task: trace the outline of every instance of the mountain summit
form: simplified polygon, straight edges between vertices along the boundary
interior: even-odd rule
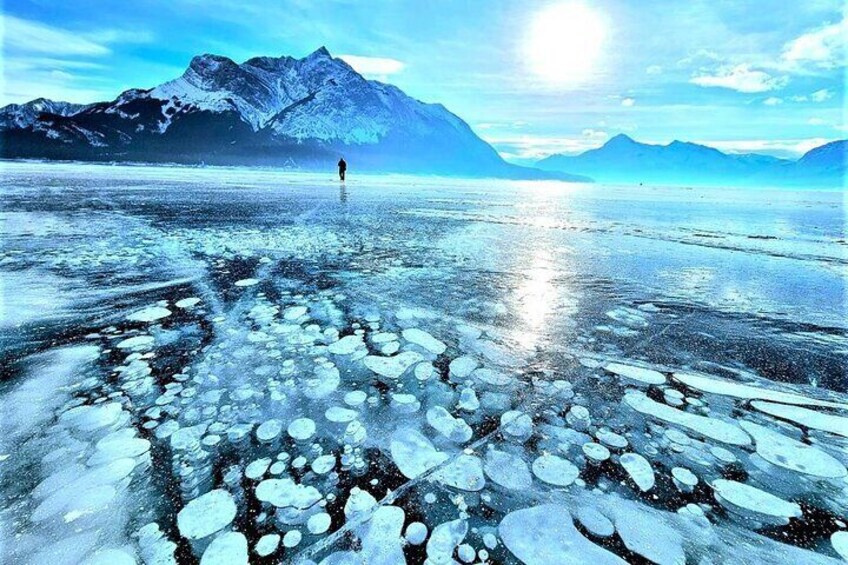
[[[563,173],[552,173],[508,164],[462,120],[439,104],[429,104],[413,99],[394,86],[366,79],[323,47],[304,57],[256,57],[239,64],[226,57],[209,54],[194,57],[183,75],[149,90],[129,89],[114,100],[73,109],[45,106],[38,111],[9,106],[0,110],[0,155],[10,157],[228,164],[288,165],[306,169],[331,168],[341,154],[357,169],[521,178],[569,178]]]

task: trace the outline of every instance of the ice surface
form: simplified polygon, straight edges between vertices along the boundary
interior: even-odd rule
[[[825,564],[844,551],[847,400],[843,368],[848,349],[843,303],[841,200],[822,193],[783,193],[765,203],[761,193],[648,190],[356,175],[342,188],[314,175],[238,169],[5,164],[0,281],[27,288],[7,296],[0,336],[5,379],[0,395],[0,474],[22,480],[0,482],[0,560],[5,564],[111,562],[157,563],[263,560],[286,563],[519,562],[612,561],[733,563],[744,553],[752,562]]]
[[[563,565],[577,563],[592,563],[600,565],[613,564],[625,565],[626,561],[589,541],[574,527],[570,513],[566,507],[553,504],[546,504],[531,508],[514,511],[504,517],[498,528],[500,535],[509,551],[524,564],[531,565]]]

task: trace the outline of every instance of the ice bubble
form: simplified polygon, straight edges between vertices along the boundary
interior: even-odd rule
[[[643,493],[652,489],[655,483],[655,477],[654,472],[649,462],[641,455],[634,453],[626,453],[621,455],[620,462],[630,477]]]
[[[313,420],[303,417],[305,418],[297,418],[290,423],[287,430],[289,435],[294,439],[300,441],[306,441],[314,435],[316,431],[316,426]]]
[[[486,368],[479,368],[474,370],[471,374],[472,378],[482,381],[484,383],[494,386],[506,386],[514,381],[508,376],[502,373]]]
[[[247,279],[242,279],[235,282],[235,286],[240,287],[248,287],[256,285],[260,282],[258,279],[252,278],[245,278]]]
[[[611,448],[618,449],[623,449],[627,447],[628,443],[626,438],[605,428],[600,428],[595,435],[597,439],[602,443]]]
[[[545,454],[533,460],[532,468],[533,474],[541,480],[551,485],[563,487],[571,485],[579,475],[579,469],[569,461],[555,455]]]
[[[519,411],[507,411],[500,418],[501,429],[506,436],[514,438],[523,441],[529,438],[533,432],[533,422],[529,415]]]
[[[686,563],[686,556],[683,547],[683,538],[677,530],[645,510],[643,506],[622,502],[612,507],[615,513],[614,522],[615,527],[625,546],[631,551],[654,563],[682,565]]]
[[[507,489],[520,491],[530,488],[532,481],[532,477],[525,461],[519,457],[507,452],[490,449],[486,455],[484,466],[485,474],[497,484],[502,486]]]
[[[408,478],[414,478],[443,462],[448,458],[447,454],[438,451],[427,438],[417,431],[411,428],[399,428],[392,436],[390,444],[390,451],[392,459],[402,474]]]
[[[63,413],[60,417],[61,422],[81,431],[88,432],[110,426],[118,422],[124,414],[121,404],[116,402],[97,405],[86,405],[73,408]]]
[[[428,529],[426,525],[420,522],[412,522],[407,527],[405,533],[405,540],[412,545],[420,545],[427,539]]]
[[[321,475],[328,473],[336,466],[336,457],[333,455],[323,455],[316,458],[311,464],[311,468],[316,474]]]
[[[438,481],[449,486],[462,490],[475,492],[483,489],[485,485],[482,462],[478,457],[466,454],[462,454],[432,476],[434,480]]]
[[[427,560],[428,563],[451,563],[453,554],[455,549],[464,539],[468,530],[468,525],[466,521],[461,519],[442,523],[435,527],[426,546]]]
[[[848,409],[848,405],[814,399],[795,394],[782,392],[739,383],[716,377],[711,375],[677,372],[672,376],[680,382],[691,388],[708,393],[733,397],[745,400],[763,400],[786,404],[790,404],[802,406],[815,406],[840,409]]]
[[[270,458],[262,458],[254,461],[247,465],[245,471],[245,475],[248,479],[255,480],[262,478],[267,471],[272,461]]]
[[[283,318],[288,321],[295,321],[308,313],[308,308],[304,306],[294,306],[288,308],[284,310],[283,314]]]
[[[775,524],[788,524],[790,518],[798,518],[802,516],[802,511],[798,504],[786,501],[776,496],[749,485],[731,480],[721,479],[716,479],[712,483],[716,500],[729,510],[745,516],[751,516],[762,520],[766,523]]]
[[[492,532],[488,532],[483,535],[483,543],[488,549],[493,550],[497,547],[498,541],[496,536]]]
[[[424,381],[428,380],[433,377],[436,373],[435,367],[429,363],[423,362],[416,365],[414,371],[415,378],[420,381]]]
[[[278,508],[291,508],[297,510],[305,510],[316,504],[321,498],[321,494],[315,487],[298,484],[288,478],[268,479],[261,481],[255,490],[256,498],[262,502],[267,502]]]
[[[630,382],[642,385],[660,385],[665,384],[666,380],[665,376],[660,372],[650,369],[630,365],[626,365],[618,363],[609,363],[604,366],[604,369],[626,379]]]
[[[821,450],[751,422],[743,421],[739,425],[754,438],[757,454],[770,463],[789,470],[822,478],[841,478],[848,475],[848,471],[842,463],[827,453]]]
[[[312,399],[319,399],[327,396],[337,389],[340,383],[340,373],[337,367],[330,363],[325,363],[316,366],[312,376],[303,380],[302,383],[303,392],[306,397]]]
[[[237,508],[232,495],[227,491],[220,489],[215,489],[189,502],[177,515],[177,522],[181,535],[189,539],[201,539],[221,530],[229,525],[236,516]]]
[[[381,347],[380,352],[385,356],[390,356],[396,353],[400,348],[400,344],[397,342],[389,342]]]
[[[449,371],[452,376],[462,380],[467,377],[480,365],[473,357],[467,356],[461,356],[452,360],[449,365]]]
[[[358,406],[364,403],[367,398],[367,394],[365,392],[356,390],[346,393],[344,397],[344,402],[350,406]]]
[[[736,462],[737,460],[736,456],[730,451],[720,446],[710,446],[710,452],[715,458],[724,463],[728,464]]]
[[[261,442],[266,443],[276,440],[282,434],[282,423],[276,419],[269,419],[261,424],[256,430],[257,439]]]
[[[139,335],[121,341],[115,346],[119,349],[124,350],[142,351],[148,349],[154,345],[154,339],[152,336],[144,335]]]
[[[651,400],[644,393],[627,393],[624,398],[624,402],[636,411],[659,419],[667,422],[682,426],[702,436],[729,444],[741,446],[751,445],[750,437],[742,430],[734,425],[724,421],[688,413]]]
[[[87,465],[93,466],[111,462],[118,459],[137,457],[149,451],[150,447],[150,441],[143,439],[134,437],[136,432],[134,429],[125,429],[108,435],[97,442],[94,454],[87,461]]]
[[[331,516],[328,514],[323,512],[311,516],[307,521],[307,528],[310,533],[314,535],[322,534],[328,531],[331,525]]]
[[[201,301],[200,298],[194,297],[185,298],[180,300],[175,303],[175,306],[181,309],[190,309],[197,305]]]
[[[589,411],[584,406],[576,405],[571,407],[566,416],[566,420],[571,427],[578,431],[585,431],[591,426],[591,419]]]
[[[340,355],[349,355],[355,352],[359,348],[364,347],[364,343],[360,335],[348,335],[333,343],[328,346],[328,351],[333,354]]]
[[[699,481],[697,476],[688,469],[680,467],[674,467],[671,471],[674,483],[677,487],[677,488],[683,492],[691,492],[698,483]]]
[[[185,451],[190,450],[199,445],[202,437],[206,432],[208,426],[205,424],[200,424],[193,426],[179,429],[170,436],[170,441],[172,449]]]
[[[754,401],[750,404],[759,411],[781,419],[792,421],[805,427],[838,435],[848,438],[848,418],[824,413],[799,407],[760,401]]]
[[[595,565],[626,565],[626,562],[614,554],[596,545],[581,535],[574,525],[570,514],[565,506],[553,504],[546,504],[511,512],[504,517],[498,528],[503,543],[514,556],[526,565],[569,565],[575,563],[591,563]]]
[[[137,311],[127,316],[128,321],[143,322],[152,322],[167,317],[171,315],[171,311],[167,308],[159,306],[150,306]]]
[[[278,534],[267,534],[262,536],[256,544],[255,549],[256,553],[261,557],[266,557],[277,551],[281,538]]]
[[[411,351],[406,351],[392,357],[373,356],[371,355],[365,357],[363,361],[367,368],[377,374],[387,378],[396,379],[400,377],[409,367],[424,359],[419,353]]]
[[[376,499],[369,493],[357,487],[351,489],[349,497],[344,506],[344,514],[348,522],[352,521],[360,517],[367,515],[377,504]]]
[[[434,354],[438,355],[443,354],[447,347],[444,343],[435,338],[430,334],[417,328],[410,328],[402,331],[403,338],[412,343],[420,346]]]
[[[832,534],[830,539],[832,547],[843,560],[848,561],[848,532],[844,531],[837,531]]]
[[[356,411],[336,406],[328,408],[325,412],[325,418],[329,421],[336,423],[347,423],[357,418],[358,414]],[[352,392],[345,396],[345,401],[348,401],[348,395],[353,394]]]
[[[457,554],[461,561],[466,563],[470,563],[474,561],[476,556],[476,552],[472,546],[468,544],[461,544],[457,549]]]
[[[585,456],[590,460],[594,462],[602,462],[610,458],[610,453],[607,448],[600,444],[592,442],[588,442],[582,446],[582,450]]]
[[[453,442],[464,443],[471,439],[473,432],[470,426],[462,418],[455,418],[444,408],[440,406],[434,406],[427,411],[426,416],[427,422],[441,434]]]
[[[590,533],[598,537],[606,538],[612,536],[615,531],[613,523],[604,515],[596,509],[590,506],[580,506],[577,511],[576,518]]]
[[[460,393],[460,398],[457,406],[462,410],[470,412],[474,412],[479,408],[480,404],[475,391],[471,388],[464,388]]]
[[[371,335],[370,340],[375,344],[381,344],[396,341],[398,338],[396,334],[388,332],[380,332]]]
[[[247,540],[243,534],[236,532],[225,532],[217,536],[209,545],[204,552],[199,565],[248,565],[248,555]]]
[[[410,394],[406,394],[392,393],[390,406],[399,413],[412,413],[417,411],[420,407],[420,403],[414,395]]]

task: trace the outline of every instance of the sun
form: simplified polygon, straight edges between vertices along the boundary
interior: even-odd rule
[[[533,17],[524,46],[525,56],[532,71],[547,82],[562,85],[578,85],[590,78],[595,70],[607,35],[607,27],[605,19],[594,9],[580,1],[562,1],[546,6]]]

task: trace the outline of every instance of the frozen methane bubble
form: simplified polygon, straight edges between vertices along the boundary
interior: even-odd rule
[[[628,440],[624,437],[605,428],[601,428],[595,434],[596,438],[602,443],[608,447],[616,449],[622,449],[626,448],[628,444]]]
[[[294,321],[307,314],[308,308],[304,306],[293,306],[286,309],[283,313],[283,318],[288,321]]]
[[[837,531],[832,534],[830,540],[833,547],[836,552],[843,560],[848,561],[848,532],[844,531]]]
[[[248,464],[245,470],[245,475],[248,479],[255,480],[262,478],[267,471],[272,462],[271,458],[260,458]]]
[[[360,489],[359,487],[353,487],[347,500],[344,507],[344,514],[347,521],[350,522],[360,517],[366,516],[377,503],[376,499],[368,492]]]
[[[300,511],[310,508],[321,500],[321,494],[315,487],[298,484],[288,478],[282,479],[267,479],[259,483],[255,490],[256,498],[262,502],[267,502],[278,508],[291,508]]]
[[[596,509],[590,506],[580,506],[577,511],[576,518],[590,533],[598,537],[606,538],[612,536],[615,531],[613,523],[604,515]]]
[[[227,491],[220,489],[215,489],[189,502],[177,515],[177,522],[181,535],[189,539],[201,539],[221,530],[229,525],[236,516],[237,508],[232,495]]]
[[[412,351],[404,351],[392,357],[373,356],[373,355],[366,356],[363,361],[367,368],[379,375],[387,378],[396,379],[400,377],[409,367],[423,360],[422,354]]]
[[[768,524],[776,524],[783,525],[788,524],[790,518],[798,518],[802,516],[802,510],[798,504],[784,500],[776,496],[749,485],[731,480],[717,479],[712,482],[715,499],[726,508],[732,512],[740,515],[754,518]]]
[[[624,396],[624,403],[640,413],[674,424],[684,427],[702,436],[729,444],[740,446],[747,446],[751,444],[751,439],[743,430],[728,422],[688,413],[654,401],[641,392],[633,392]]]
[[[759,411],[781,419],[788,420],[805,427],[838,435],[848,438],[848,418],[824,413],[800,407],[761,401],[754,401],[750,404]]]
[[[578,431],[584,431],[588,429],[591,424],[591,419],[589,410],[582,406],[576,405],[571,407],[569,411],[566,415],[566,420],[571,427]]]
[[[175,303],[175,306],[181,309],[190,309],[197,305],[201,301],[200,298],[194,297],[189,297],[180,300]]]
[[[459,519],[440,524],[434,528],[426,547],[427,559],[427,563],[440,564],[447,564],[452,562],[452,556],[456,547],[462,542],[467,534],[468,528],[467,521]]]
[[[298,441],[305,441],[312,437],[316,431],[316,426],[313,420],[304,417],[302,418],[297,418],[290,423],[287,429],[289,436]]]
[[[457,549],[457,554],[461,561],[466,563],[470,563],[474,561],[476,556],[476,553],[471,545],[467,544],[461,544]]]
[[[248,565],[248,553],[247,540],[243,534],[236,532],[225,532],[217,536],[209,545],[203,553],[200,563],[202,565]]]
[[[364,343],[360,335],[348,335],[333,343],[328,346],[328,351],[333,354],[340,355],[349,355],[353,353],[359,348],[364,347]]]
[[[325,412],[325,418],[329,421],[335,423],[346,423],[355,420],[359,414],[356,411],[338,406],[329,407]]]
[[[412,343],[420,346],[432,353],[438,355],[443,354],[447,347],[444,343],[435,338],[425,331],[415,328],[411,328],[403,331],[402,334],[403,338]]]
[[[323,512],[311,516],[307,521],[307,529],[311,534],[316,535],[322,534],[328,531],[331,525],[332,520],[329,514]]]
[[[400,428],[393,433],[390,444],[390,451],[392,459],[402,474],[408,478],[415,478],[420,475],[444,462],[449,456],[437,450],[429,440],[419,432],[411,428]]]
[[[569,461],[555,455],[545,454],[536,458],[532,465],[532,470],[534,475],[541,480],[552,485],[562,487],[571,485],[579,475],[579,469]]]
[[[245,278],[247,279],[242,279],[235,282],[234,285],[238,287],[248,287],[256,285],[260,282],[258,279],[252,278]]]
[[[501,429],[506,436],[523,441],[529,438],[533,432],[533,423],[530,416],[520,411],[511,410],[504,413],[500,419]]]
[[[462,418],[455,418],[444,408],[440,406],[434,406],[427,411],[426,416],[427,422],[443,436],[454,442],[461,443],[467,442],[471,439],[473,432],[470,426]]]
[[[513,379],[503,373],[486,368],[480,368],[473,371],[471,377],[481,381],[486,384],[498,387],[508,385],[512,383]]]
[[[365,392],[356,390],[346,393],[344,397],[344,401],[347,405],[352,406],[359,406],[365,402],[367,398],[367,394]]]
[[[585,456],[592,462],[599,463],[607,460],[610,456],[610,451],[604,446],[600,444],[592,442],[587,442],[582,446],[582,450]]]
[[[703,392],[737,398],[745,400],[763,400],[802,406],[816,406],[847,410],[848,405],[810,398],[795,394],[782,392],[739,383],[710,375],[679,372],[672,374],[675,379],[689,387]]]
[[[579,563],[591,563],[595,565],[626,565],[626,562],[614,554],[596,545],[581,535],[574,525],[570,513],[565,506],[554,504],[545,504],[530,508],[514,511],[504,517],[498,528],[503,543],[514,556],[526,565],[573,565]]]
[[[841,478],[848,475],[848,471],[842,463],[827,453],[821,450],[762,426],[743,420],[739,425],[754,438],[757,454],[770,463],[789,470],[822,478]]]
[[[125,350],[141,351],[142,350],[148,349],[154,345],[154,339],[152,336],[144,335],[140,335],[121,340],[116,346],[118,349]]]
[[[532,477],[525,461],[519,457],[507,452],[490,449],[486,455],[484,466],[485,473],[497,484],[505,488],[512,490],[524,490],[530,488],[532,481]]]
[[[665,384],[666,378],[663,374],[655,370],[630,365],[626,365],[618,363],[609,363],[604,366],[604,369],[621,377],[632,383],[643,385],[660,385]]]
[[[276,419],[271,419],[262,423],[256,430],[257,439],[261,442],[266,443],[274,441],[281,435],[282,429],[282,423]]]
[[[457,406],[462,410],[469,412],[474,412],[480,407],[480,403],[475,391],[471,388],[463,388],[460,393],[460,398]]]
[[[673,481],[677,488],[683,492],[691,492],[698,483],[699,481],[697,476],[688,469],[681,467],[673,467],[671,473],[672,473]]]
[[[449,371],[451,376],[461,379],[468,377],[479,365],[477,361],[473,357],[467,356],[461,356],[452,360],[449,365]]]
[[[420,522],[412,522],[407,527],[405,533],[405,540],[412,545],[421,545],[426,539],[428,532],[427,526]]]
[[[284,547],[289,548],[295,547],[301,543],[302,537],[302,533],[298,530],[292,530],[283,535],[283,543]]]
[[[484,489],[485,483],[482,462],[478,457],[466,454],[461,454],[456,459],[434,474],[433,479],[452,487],[462,490],[475,492]]]
[[[335,455],[323,455],[318,457],[312,462],[311,467],[312,471],[319,475],[323,475],[332,471],[336,464],[336,459]]]
[[[281,537],[277,534],[267,534],[260,538],[255,547],[256,553],[261,557],[266,557],[274,553],[277,549],[280,543]]]
[[[649,462],[642,456],[636,453],[626,453],[621,455],[620,462],[630,477],[642,492],[646,492],[652,489],[655,483],[655,477],[654,472]]]
[[[630,501],[623,500],[608,509],[613,515],[614,527],[627,549],[643,557],[653,563],[683,565],[687,562],[685,552],[683,548],[684,539],[678,530],[667,524],[654,513],[648,511],[647,507]]]
[[[150,306],[137,311],[127,316],[128,321],[143,322],[153,322],[171,315],[171,311],[167,308],[159,306]]]

